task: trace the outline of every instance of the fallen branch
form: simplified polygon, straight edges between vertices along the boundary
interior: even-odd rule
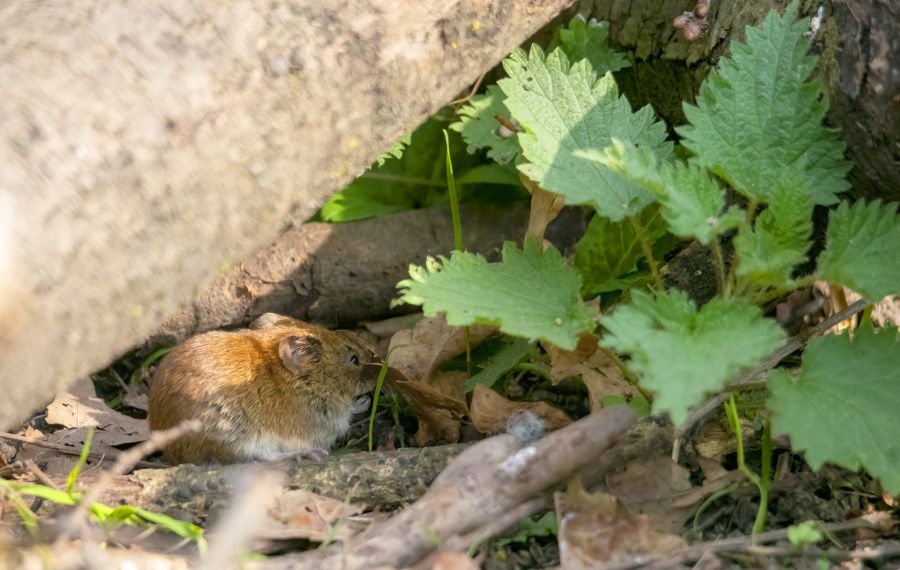
[[[425,495],[413,505],[390,519],[343,543],[325,549],[271,559],[253,567],[274,569],[341,568],[348,570],[383,566],[405,567],[414,564],[433,551],[437,545],[435,541],[466,533],[504,514],[591,464],[623,435],[634,421],[633,411],[617,406],[594,413],[531,444],[525,445],[511,435],[500,435],[482,441],[463,452],[437,479]]]

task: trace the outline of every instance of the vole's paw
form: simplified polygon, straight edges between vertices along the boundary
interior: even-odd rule
[[[317,463],[322,461],[330,455],[328,449],[318,448],[308,450],[294,453],[289,456],[289,459],[298,463]]]
[[[369,409],[371,402],[371,398],[367,395],[362,395],[355,398],[351,409],[351,413],[354,414],[365,412]]]

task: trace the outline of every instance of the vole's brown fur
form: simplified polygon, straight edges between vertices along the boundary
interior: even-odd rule
[[[366,365],[374,356],[352,333],[332,330],[268,312],[256,320],[249,329],[230,332],[210,332],[193,337],[171,351],[162,362],[155,374],[150,393],[149,422],[152,430],[170,429],[185,419],[200,419],[202,431],[183,437],[164,448],[165,458],[172,463],[235,462],[272,459],[328,448],[348,430],[350,416],[366,405],[361,395],[374,388],[374,376]]]

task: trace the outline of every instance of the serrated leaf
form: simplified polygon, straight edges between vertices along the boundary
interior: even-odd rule
[[[459,132],[467,144],[468,153],[474,153],[483,148],[488,148],[487,155],[501,165],[513,164],[517,161],[519,154],[519,144],[514,134],[505,137],[500,131],[500,126],[495,116],[510,117],[510,113],[503,101],[504,97],[500,89],[495,85],[491,85],[486,90],[485,94],[473,96],[459,111],[460,120],[450,125],[450,129]]]
[[[327,222],[348,222],[381,216],[410,209],[416,206],[416,199],[412,192],[393,184],[388,184],[379,180],[359,178],[339,192],[331,196],[321,209],[322,219]]]
[[[410,144],[412,137],[412,133],[408,133],[399,139],[383,154],[376,160],[376,166],[382,166],[387,161],[393,158],[397,159],[401,158],[406,147]]]
[[[622,289],[621,279],[635,271],[638,263],[644,256],[632,223],[628,219],[615,222],[601,216],[593,216],[584,235],[576,245],[574,264],[582,276],[584,282],[583,289],[584,298],[590,298],[602,293]],[[643,210],[639,216],[639,222],[649,243],[653,245],[666,234],[666,224],[660,215],[657,207],[651,206]]]
[[[510,242],[504,243],[501,263],[489,263],[480,255],[455,250],[449,258],[429,259],[424,266],[410,266],[410,278],[397,284],[400,294],[398,301],[422,306],[426,316],[433,316],[445,311],[448,324],[452,325],[493,324],[505,333],[530,339],[541,339],[567,349],[574,349],[579,334],[593,328],[594,313],[583,304],[579,295],[581,280],[577,272],[567,264],[558,251],[551,246],[544,252],[535,240],[528,240],[522,251]]]
[[[859,200],[851,207],[844,201],[830,216],[827,232],[826,248],[819,257],[818,265],[820,274],[823,279],[846,286],[858,292],[868,300],[877,301],[889,295],[900,293],[900,224],[896,203],[882,204],[879,200],[866,204]]]
[[[805,176],[800,169],[784,172],[785,176],[778,182],[769,201],[768,208],[757,216],[752,230],[746,227],[741,230],[734,240],[735,250],[739,259],[737,274],[749,278],[756,283],[783,288],[791,287],[791,275],[794,267],[806,260],[812,229],[813,201],[805,186]]]
[[[609,22],[599,22],[593,19],[586,21],[582,16],[575,16],[566,27],[560,28],[558,32],[557,43],[567,55],[569,60],[575,62],[584,59],[588,61],[597,76],[601,76],[608,72],[614,72],[620,69],[631,66],[629,62],[622,54],[607,46],[609,31]]]
[[[797,3],[793,2],[782,17],[772,10],[759,28],[746,28],[746,43],[731,42],[731,57],[723,59],[702,85],[696,106],[685,103],[684,112],[690,124],[675,129],[682,137],[682,144],[696,154],[694,160],[729,182],[735,189],[757,202],[767,202],[782,171],[803,162],[814,202],[825,205],[837,203],[836,195],[850,187],[844,177],[851,166],[843,157],[844,144],[839,140],[835,131],[824,126],[822,122],[828,107],[819,79],[809,80],[817,59],[809,54],[808,19],[797,20]]]
[[[718,391],[743,368],[752,366],[783,343],[785,335],[775,322],[760,315],[759,309],[744,299],[727,300],[716,297],[699,310],[683,291],[673,290],[654,297],[641,291],[632,291],[632,300],[601,321],[609,332],[600,343],[632,357],[630,368],[641,375],[640,385],[656,394],[653,404],[654,413],[667,411],[676,424],[683,422],[690,407],[700,402],[707,393]]]
[[[646,148],[636,148],[613,138],[612,145],[603,151],[596,159],[604,165],[639,185],[655,195],[662,208],[662,214],[673,234],[682,237],[693,237],[707,246],[715,237],[735,227],[742,218],[742,212],[737,208],[732,208],[723,214],[725,206],[725,193],[704,169],[695,164],[687,165],[677,162],[667,162],[659,165],[654,155]]]
[[[640,146],[646,146],[660,159],[671,155],[672,145],[666,141],[665,126],[656,120],[651,109],[647,106],[633,113],[627,100],[620,96],[611,74],[606,74],[599,82],[587,62],[581,61],[570,67],[565,55],[559,48],[546,56],[539,47],[533,45],[528,56],[521,50],[514,51],[503,63],[509,77],[497,82],[507,97],[506,104],[513,116],[528,132],[518,134],[523,153],[528,162],[520,165],[519,169],[546,190],[563,195],[568,204],[590,204],[602,215],[616,221],[638,213],[653,200],[651,195],[640,187],[594,161],[580,156],[581,152],[598,152],[610,145],[613,137]]]
[[[886,329],[876,334],[869,326],[856,331],[855,337],[831,335],[812,339],[804,352],[800,376],[794,379],[782,369],[774,372],[768,377],[771,394],[768,404],[773,413],[772,425],[775,432],[789,435],[794,449],[804,451],[806,460],[814,470],[827,461],[855,470],[863,467],[880,480],[885,489],[892,495],[900,494],[900,424],[897,420],[900,407],[900,341],[897,329]]]
[[[472,391],[476,385],[481,384],[488,388],[492,387],[500,377],[527,358],[535,353],[535,346],[525,339],[507,337],[498,351],[490,357],[480,371],[470,377],[466,382],[466,392]]]

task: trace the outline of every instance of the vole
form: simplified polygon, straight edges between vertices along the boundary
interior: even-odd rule
[[[373,389],[378,367],[365,365],[373,361],[375,355],[351,332],[332,330],[273,313],[267,313],[255,320],[247,330],[209,332],[190,338],[166,355],[154,375],[150,391],[149,422],[152,430],[170,429],[185,419],[200,419],[202,431],[179,438],[164,449],[165,459],[171,463],[237,462],[279,459],[290,456],[327,454],[327,449],[348,430],[351,416],[366,409],[369,403],[364,394]]]

